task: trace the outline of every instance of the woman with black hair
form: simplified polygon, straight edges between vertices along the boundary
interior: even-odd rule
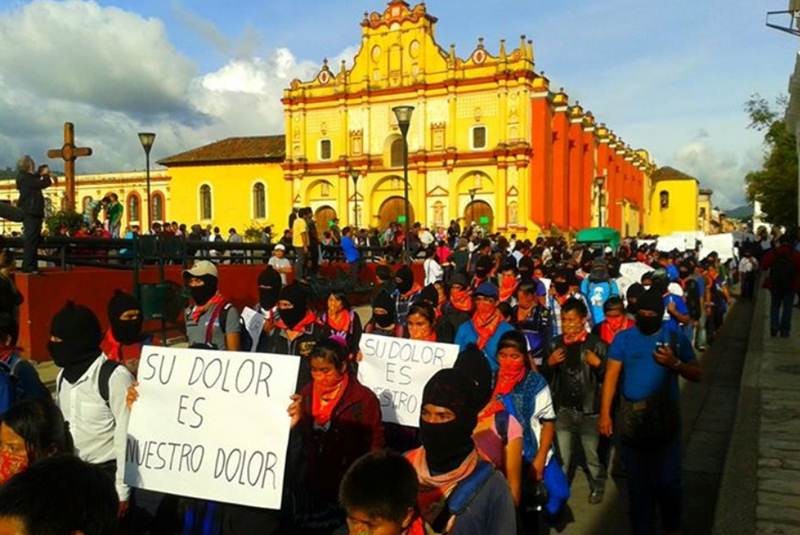
[[[327,309],[320,318],[323,326],[323,338],[334,336],[346,341],[348,362],[353,360],[358,352],[362,331],[361,321],[357,313],[352,308],[345,292],[335,291],[329,294],[327,301]]]
[[[513,497],[520,506],[521,520],[527,527],[537,520],[524,513],[532,494],[525,491],[541,481],[548,490],[547,512],[551,515],[556,515],[569,496],[568,484],[557,460],[553,458],[553,444],[556,416],[546,380],[532,368],[528,353],[528,345],[525,336],[517,331],[510,331],[503,334],[498,344],[497,356],[498,366],[493,393],[489,402],[479,415],[480,421],[494,417],[493,428],[501,442],[513,442],[518,432],[514,420],[521,426],[522,446],[522,462],[505,460],[505,469],[522,467],[521,476],[508,477]]]
[[[303,413],[293,432],[292,441],[300,440],[302,444],[301,475],[293,493],[301,514],[295,518],[301,533],[330,533],[345,523],[345,516],[338,504],[338,487],[347,469],[357,459],[368,452],[380,450],[384,445],[384,434],[379,401],[370,389],[360,384],[356,376],[349,373],[346,358],[346,348],[335,339],[328,339],[318,342],[309,356],[312,381],[300,391]]]
[[[41,459],[64,454],[72,455],[74,451],[73,441],[60,409],[50,399],[30,399],[13,405],[5,414],[0,429],[0,486],[13,476],[26,470],[28,466]]]

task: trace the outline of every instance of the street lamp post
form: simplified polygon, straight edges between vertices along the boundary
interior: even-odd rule
[[[475,205],[474,201],[478,188],[473,188],[468,190],[468,192],[470,199],[470,216],[471,220],[470,222],[470,226],[475,223],[474,215],[474,211]]]
[[[603,227],[602,210],[602,193],[603,187],[605,180],[605,176],[596,176],[595,179],[595,184],[597,191],[596,195],[597,201],[598,227]]]
[[[405,242],[404,247],[405,257],[405,261],[409,261],[409,215],[410,211],[408,179],[408,142],[407,137],[410,125],[411,118],[414,106],[397,106],[392,109],[396,117],[403,141],[403,158],[404,180],[404,197],[405,219]]]
[[[143,132],[138,134],[139,139],[146,155],[146,191],[147,213],[147,232],[150,232],[152,228],[152,212],[151,195],[150,172],[150,152],[155,140],[156,134],[154,133]]]
[[[357,186],[360,175],[360,173],[357,169],[350,168],[349,171],[351,177],[354,185],[354,193],[353,197],[354,201],[354,230],[357,234],[358,230],[358,207]]]

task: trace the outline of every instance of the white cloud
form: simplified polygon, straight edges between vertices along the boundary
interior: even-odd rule
[[[674,155],[671,161],[666,163],[699,179],[702,188],[709,188],[714,191],[712,199],[713,204],[727,210],[745,204],[744,177],[746,173],[758,167],[760,160],[760,153],[756,148],[740,154],[715,148],[703,139],[698,138],[693,141],[680,147]]]
[[[229,136],[275,134],[283,131],[282,91],[295,78],[310,79],[319,71],[318,63],[297,59],[287,47],[241,58],[235,54],[215,72],[198,74],[194,63],[175,49],[168,39],[162,22],[116,8],[99,6],[94,0],[36,0],[16,9],[0,11],[0,42],[14,42],[16,46],[0,48],[0,165],[13,165],[20,154],[29,153],[40,161],[49,148],[60,146],[62,126],[66,120],[75,123],[78,144],[94,148],[94,156],[78,161],[78,172],[116,171],[143,168],[144,158],[136,133],[146,130],[158,133],[152,156],[154,160]],[[220,44],[234,52],[251,38]],[[30,39],[30,35],[56,36],[54,40]],[[351,58],[356,49],[347,49],[339,56]]]
[[[102,7],[93,1],[71,0],[60,2],[52,0],[35,0],[31,3],[1,14],[0,19],[0,42],[14,45],[0,47],[0,71],[21,88],[41,98],[53,98],[137,114],[153,114],[185,111],[185,87],[195,75],[195,68],[189,60],[176,51],[169,41],[163,23],[156,19],[150,19],[113,7]]]

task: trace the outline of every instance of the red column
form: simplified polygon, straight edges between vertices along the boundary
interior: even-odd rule
[[[608,191],[608,226],[621,231],[621,206],[619,202],[622,198],[622,168],[619,155],[617,155],[615,148],[609,147],[609,152],[610,160],[608,169],[608,180],[609,184]]]
[[[597,159],[597,176],[605,176],[604,189],[605,190],[606,202],[604,208],[606,208],[603,223],[604,226],[609,226],[608,213],[607,209],[608,205],[611,184],[610,183],[611,174],[610,167],[610,156],[611,150],[607,144],[602,142],[598,144]]]
[[[552,219],[551,203],[549,199],[552,194],[552,110],[550,101],[547,95],[532,97],[532,110],[531,133],[532,155],[530,168],[531,176],[531,219],[543,229],[548,228]]]
[[[595,160],[596,155],[597,143],[594,126],[590,121],[583,131],[583,177],[581,190],[583,194],[583,201],[580,206],[581,214],[581,227],[584,228],[591,226],[592,200],[593,183],[594,179],[597,175],[597,168]]]
[[[559,105],[553,116],[552,148],[553,152],[552,177],[552,222],[561,229],[566,228],[568,223],[569,189],[569,121],[566,105]]]
[[[568,228],[575,230],[583,227],[583,213],[587,204],[585,191],[583,186],[584,174],[584,151],[582,115],[574,114],[569,127],[569,167]]]

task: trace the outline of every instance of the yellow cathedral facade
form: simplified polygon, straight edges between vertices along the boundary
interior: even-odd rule
[[[564,89],[552,90],[548,78],[535,71],[533,43],[523,35],[513,46],[502,39],[493,51],[480,39],[464,58],[451,46],[444,50],[435,40],[437,19],[428,13],[424,2],[413,7],[402,0],[390,0],[384,11],[367,13],[361,22],[360,48],[350,67],[324,63],[312,81],[293,80],[283,92],[284,135],[227,138],[159,160],[166,170],[153,172],[152,221],[171,221],[243,231],[247,227],[272,225],[281,233],[293,208],[311,207],[321,229],[335,216],[344,225],[384,229],[391,221],[405,221],[403,136],[392,108],[413,106],[407,135],[408,163],[409,221],[436,228],[456,219],[462,226],[474,221],[493,231],[532,237],[552,231],[571,232],[587,226],[613,226],[628,236],[647,232],[652,211],[663,209],[656,198],[671,182],[662,180],[657,192],[652,178],[656,169],[646,150],[631,148],[623,139],[567,95]],[[147,211],[143,172],[77,176],[77,203],[115,190],[126,207],[124,223],[146,225]],[[0,185],[0,197],[13,191],[13,184]],[[659,232],[668,226],[666,217],[656,217]],[[672,206],[687,193],[674,194]],[[48,195],[60,195],[56,187]]]

